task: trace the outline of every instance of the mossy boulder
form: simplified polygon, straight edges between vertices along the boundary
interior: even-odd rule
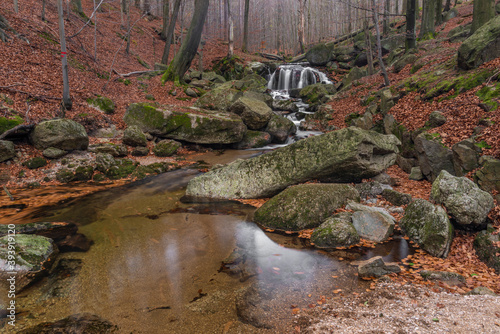
[[[341,213],[328,218],[318,227],[314,231],[311,237],[311,241],[315,247],[324,249],[349,246],[360,242],[360,238],[350,219],[351,213]]]
[[[283,111],[294,112],[298,112],[299,108],[295,102],[291,100],[273,100],[272,105],[272,109],[274,110]]]
[[[414,242],[433,256],[446,258],[449,252],[454,232],[453,227],[448,218],[446,211],[440,206],[436,206],[429,202],[422,199],[417,199],[411,203],[407,207],[403,218],[400,222],[400,226],[403,232]]]
[[[27,167],[29,169],[37,169],[43,167],[47,165],[47,161],[44,158],[40,157],[36,157],[23,162],[23,165]]]
[[[58,148],[66,151],[73,150],[86,150],[89,144],[89,139],[85,129],[81,124],[69,119],[52,119],[54,120],[43,121],[37,124],[31,133],[30,138],[34,146],[38,149],[43,150],[50,147]]]
[[[142,146],[142,147],[147,146],[147,140],[146,136],[141,130],[138,126],[131,126],[126,129],[125,129],[122,140],[123,144],[128,145],[133,147]]]
[[[260,93],[264,93],[267,89],[267,80],[262,77],[262,76],[255,74],[250,74],[235,82],[234,85],[237,89],[245,91],[252,91]]]
[[[279,115],[275,113],[272,113],[271,117],[264,131],[270,134],[272,142],[280,144],[284,143],[288,140],[289,136],[294,134],[297,132],[297,128],[295,124],[289,119],[285,117]]]
[[[401,206],[409,204],[412,200],[412,196],[409,194],[403,193],[390,189],[384,189],[382,192],[382,197],[392,204],[396,206]]]
[[[273,113],[271,109],[267,104],[259,100],[245,97],[240,97],[230,108],[229,110],[234,113],[240,116],[247,127],[251,130],[258,130],[266,126],[270,119]]]
[[[129,105],[124,116],[125,123],[129,126],[136,126],[144,132],[159,136],[163,135],[169,131],[169,123],[172,113],[170,110],[162,109],[156,106],[146,103],[134,103]]]
[[[110,179],[115,180],[127,177],[131,175],[136,169],[137,165],[133,160],[127,159],[119,159],[115,160],[115,164],[106,170],[105,175]]]
[[[168,157],[174,155],[181,146],[182,148],[182,144],[174,140],[162,140],[155,145],[153,149],[153,152],[156,156],[161,157]]]
[[[331,59],[331,50],[326,44],[322,43],[314,45],[311,49],[310,48],[307,52],[305,56],[308,62],[313,66],[325,66]]]
[[[349,86],[353,82],[362,78],[366,76],[367,75],[367,71],[358,67],[353,67],[350,71],[344,78],[342,81],[343,86],[345,87]]]
[[[431,191],[431,198],[438,203],[444,205],[448,213],[457,224],[462,227],[477,228],[485,225],[485,222],[489,213],[494,206],[493,197],[488,193],[482,190],[473,182],[465,177],[456,177],[443,170],[433,183]]]
[[[73,180],[74,181],[88,181],[92,179],[94,172],[94,168],[91,166],[80,166],[75,169]]]
[[[414,64],[417,60],[418,56],[414,54],[405,54],[397,59],[393,65],[393,70],[395,73],[399,73],[404,67],[410,64]]]
[[[426,121],[426,126],[431,128],[435,128],[445,124],[447,120],[446,116],[440,111],[433,111],[429,116],[429,118],[427,122]]]
[[[500,247],[498,247],[500,240],[500,235],[496,234],[493,234],[493,227],[492,229],[485,230],[478,233],[475,238],[473,243],[476,253],[481,260],[486,263],[489,267],[494,269],[497,274],[500,274],[500,256],[498,255],[500,252]]]
[[[496,159],[488,159],[484,164],[481,169],[475,172],[474,178],[480,187],[482,189],[486,191],[491,191],[495,190],[500,192],[500,160]]]
[[[307,103],[312,107],[321,104],[324,98],[328,95],[334,94],[336,91],[334,85],[328,84],[317,83],[317,84],[310,85],[305,87],[300,91],[299,96]]]
[[[246,133],[242,141],[233,145],[234,149],[241,149],[239,150],[245,149],[258,148],[263,147],[271,143],[271,136],[269,133],[260,131],[254,131],[250,130],[246,132]]]
[[[96,156],[96,169],[101,172],[104,173],[110,168],[115,165],[116,165],[116,161],[112,155],[108,153],[98,153]]]
[[[100,96],[96,96],[98,97],[87,99],[87,103],[91,106],[96,108],[101,111],[107,114],[113,114],[116,108],[114,102],[110,99],[106,97]]]
[[[74,174],[70,169],[66,168],[61,168],[56,174],[56,178],[59,182],[64,183],[68,183],[74,180]]]
[[[15,116],[7,117],[0,117],[0,134],[2,134],[6,131],[11,129],[18,125],[22,124],[23,123],[23,119],[19,116],[17,115],[13,115]]]
[[[384,135],[371,131],[366,131],[352,127],[316,136],[307,138],[287,146],[247,160],[237,160],[222,168],[214,170],[193,179],[189,182],[186,193],[189,196],[219,199],[228,198],[255,198],[272,196],[289,186],[312,179],[327,180],[334,182],[353,182],[372,177],[379,174],[395,162],[398,149],[399,141],[394,135]]]
[[[475,169],[479,167],[479,161],[481,152],[481,148],[476,145],[474,139],[470,138],[459,142],[452,146],[453,159],[455,168],[455,172],[457,176],[462,176]]]
[[[68,152],[64,150],[58,149],[60,148],[49,147],[49,148],[44,149],[42,153],[44,157],[51,159],[57,159],[62,157],[66,155]]]
[[[93,153],[106,153],[110,154],[114,157],[122,157],[127,155],[128,151],[126,146],[121,144],[107,143],[102,143],[100,144],[96,144],[92,145],[89,147],[89,151]]]
[[[255,211],[254,218],[255,222],[266,227],[283,231],[297,231],[309,228],[317,227],[337,209],[345,205],[348,200],[360,200],[359,195],[355,189],[349,185],[337,184],[304,184],[290,187],[272,198],[261,207]]]
[[[3,286],[8,288],[9,282],[6,280],[12,276],[8,272],[15,272],[15,288],[17,293],[35,281],[47,274],[58,253],[58,250],[52,239],[41,236],[28,234],[16,234],[12,236],[5,236],[0,239],[0,278]]]
[[[459,68],[466,70],[477,68],[482,64],[498,57],[500,53],[500,16],[497,16],[490,20],[478,29],[468,38],[462,43],[458,50],[457,62]]]
[[[16,154],[13,142],[10,141],[0,140],[0,162],[2,162],[13,158],[17,155]]]
[[[200,108],[212,110],[229,110],[230,106],[240,97],[244,94],[241,91],[234,88],[232,82],[228,82],[216,86],[210,91],[205,94],[196,101],[194,105]]]

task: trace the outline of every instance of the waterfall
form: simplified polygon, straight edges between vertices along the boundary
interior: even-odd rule
[[[287,91],[298,88],[299,89],[312,84],[320,83],[324,83],[326,84],[331,83],[325,74],[311,67],[304,67],[298,64],[291,64],[289,65],[281,65],[272,75],[269,81],[268,86],[269,89],[275,91]]]

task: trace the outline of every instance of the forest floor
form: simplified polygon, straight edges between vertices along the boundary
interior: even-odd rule
[[[488,330],[470,326],[472,332],[500,332],[500,311],[498,302],[483,296],[480,304],[473,304],[479,311],[471,311],[471,319],[463,316],[472,305],[467,298],[460,299],[452,293],[464,293],[478,286],[485,286],[500,294],[500,277],[478,259],[472,246],[473,234],[461,231],[455,238],[448,259],[437,259],[419,250],[407,261],[402,273],[391,278],[398,284],[382,287],[391,296],[385,296],[377,284],[365,295],[341,296],[343,305],[337,310],[333,307],[316,307],[298,314],[299,328],[304,329],[309,321],[316,321],[324,314],[330,314],[329,319],[321,319],[332,326],[345,324],[342,319],[357,319],[361,327],[348,332],[378,332],[373,315],[384,313],[383,321],[389,321],[384,310],[406,305],[409,312],[420,306],[428,313],[422,330],[398,328],[407,318],[393,318],[394,332],[440,332],[438,325],[447,326],[447,331],[457,333],[466,332],[466,324],[485,322],[492,323]],[[146,80],[136,76],[123,76],[127,73],[152,69],[161,57],[164,44],[158,35],[162,20],[143,16],[137,11],[132,11],[132,29],[130,54],[125,53],[124,30],[121,26],[119,9],[107,3],[99,14],[97,26],[88,26],[77,36],[68,38],[69,75],[73,108],[64,115],[84,125],[89,133],[96,129],[113,125],[120,129],[124,128],[123,116],[128,104],[150,100],[167,105],[191,106],[193,102],[171,83],[161,84],[159,76]],[[9,1],[0,2],[0,11],[19,34],[30,42],[15,37],[6,43],[0,43],[0,98],[8,97],[12,104],[0,103],[0,113],[4,116],[20,115],[28,125],[60,115],[62,84],[58,28],[55,3],[47,2],[47,21],[40,21],[41,2],[34,0],[21,1],[19,15],[13,12]],[[480,119],[488,117],[494,124],[483,130],[479,138],[489,145],[482,153],[500,158],[500,109],[488,113],[479,107],[480,100],[476,94],[484,85],[462,92],[452,99],[438,99],[424,100],[419,92],[407,92],[390,111],[396,120],[411,130],[422,127],[432,111],[441,110],[448,120],[443,126],[433,129],[448,147],[471,136]],[[13,203],[3,192],[0,196],[0,207],[13,206],[18,201],[33,207],[51,204],[129,182],[134,180],[122,180],[99,185],[85,184],[62,186],[56,181],[43,182],[44,173],[50,166],[35,171],[27,170],[19,164],[1,163],[0,168],[0,182],[8,187],[16,199]],[[446,63],[455,56],[460,43],[448,43],[439,38],[459,25],[464,25],[472,20],[472,4],[459,6],[459,16],[438,27],[438,37],[434,40],[426,41],[419,54],[426,62],[420,71]],[[331,103],[334,111],[330,124],[341,128],[346,127],[345,117],[354,112],[363,113],[365,108],[360,101],[370,93],[382,87],[383,79],[379,73],[359,80],[359,85]],[[395,190],[410,194],[415,198],[429,198],[431,184],[426,181],[411,181],[400,168],[392,166],[387,173],[398,181]],[[453,271],[466,276],[466,283],[461,286],[450,286],[423,281],[418,273],[420,269]],[[226,55],[227,45],[218,40],[207,40],[203,52],[203,63],[206,70]],[[116,103],[115,114],[106,115],[88,106],[87,99],[98,95],[108,96]],[[409,65],[397,74],[388,68],[391,85],[398,91],[405,90],[401,83],[413,76]],[[73,12],[65,23],[67,36],[75,35],[86,22]],[[42,154],[27,143],[21,143],[15,147],[21,152],[20,161]],[[186,165],[196,160],[197,148],[188,147],[179,153]],[[495,200],[495,207],[489,215],[496,229],[500,231],[500,204]],[[407,292],[406,283],[415,283],[429,288],[418,293],[416,297]],[[500,57],[481,66],[494,74],[500,67]],[[257,56],[243,53],[237,49],[235,54],[244,62],[264,59]],[[449,79],[464,73],[454,68],[445,74]],[[27,184],[35,181],[40,182],[42,189],[27,189]],[[91,13],[92,1],[82,1],[85,13]],[[331,71],[330,76],[338,80],[343,73]],[[47,191],[48,187],[59,187],[62,191]],[[376,300],[380,297],[388,301],[385,306]],[[247,201],[257,207],[262,201]],[[308,332],[327,333],[319,328]],[[21,170],[25,171],[26,177],[18,177]],[[464,326],[455,328],[454,321]],[[176,90],[176,96],[167,93]],[[378,205],[387,204],[380,199]],[[199,64],[196,57],[192,64]],[[439,53],[431,52],[439,48]],[[484,318],[478,316],[483,311]]]

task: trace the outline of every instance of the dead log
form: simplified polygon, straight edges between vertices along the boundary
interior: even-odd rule
[[[21,124],[17,126],[15,126],[15,127],[4,132],[4,133],[0,135],[0,140],[2,140],[6,138],[11,135],[16,134],[19,132],[24,131],[30,132],[34,128],[34,124]]]
[[[284,61],[284,57],[277,55],[265,53],[259,53],[260,56],[267,59],[271,60]]]

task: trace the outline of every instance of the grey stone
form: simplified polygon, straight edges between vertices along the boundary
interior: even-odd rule
[[[82,313],[69,316],[63,319],[53,322],[45,322],[24,330],[23,329],[22,334],[45,334],[60,333],[83,334],[110,334],[119,332],[119,328],[110,322],[99,317],[99,316],[88,313]]]
[[[402,230],[410,239],[432,255],[438,257],[446,258],[449,252],[454,232],[453,228],[444,209],[440,206],[436,206],[422,199],[417,199],[408,205],[403,218],[400,222],[400,226]]]
[[[255,222],[266,227],[283,231],[297,231],[309,228],[317,227],[337,209],[345,205],[348,200],[359,200],[359,195],[353,187],[347,185],[337,184],[303,184],[290,187],[272,198],[255,211],[254,218]]]
[[[423,270],[418,273],[426,280],[439,281],[447,283],[449,285],[457,285],[465,283],[466,281],[465,277],[457,273],[445,271],[439,271]]]
[[[299,110],[298,106],[291,100],[273,100],[272,105],[272,109],[275,110],[281,111],[298,112]]]
[[[288,140],[289,136],[295,134],[297,130],[296,125],[289,119],[279,115],[273,113],[264,131],[270,134],[272,142],[278,143],[279,144],[284,143]]]
[[[51,159],[55,159],[60,158],[66,155],[68,152],[59,148],[50,147],[48,148],[44,149],[42,153],[44,157]]]
[[[399,73],[404,67],[410,64],[414,64],[417,60],[418,56],[414,54],[406,54],[401,57],[398,58],[393,65],[393,70],[395,73]]]
[[[134,148],[131,153],[132,156],[147,156],[149,153],[149,148],[147,147],[143,147],[139,146]]]
[[[466,293],[466,295],[483,295],[498,296],[495,292],[490,289],[486,287],[479,286]]]
[[[373,117],[371,113],[370,112],[366,112],[360,117],[352,120],[351,122],[351,126],[355,126],[365,130],[370,130],[373,126]]]
[[[197,92],[193,89],[188,87],[188,88],[185,89],[185,93],[187,96],[197,98],[198,96]]]
[[[462,43],[458,50],[458,54],[457,59],[458,67],[465,70],[469,70],[477,67],[484,63],[497,58],[500,51],[500,16],[497,16],[490,20],[478,29],[468,38]]]
[[[13,158],[17,155],[16,154],[13,142],[10,141],[0,140],[0,162],[2,162]]]
[[[482,190],[489,191],[495,190],[500,192],[500,160],[494,159],[493,158],[484,161],[482,168],[475,173],[474,178]]]
[[[358,278],[376,278],[393,273],[399,273],[402,269],[395,263],[385,263],[381,256],[377,256],[365,261],[358,262]]]
[[[305,56],[308,62],[313,66],[325,66],[331,59],[331,49],[324,44],[325,43],[322,43],[315,45],[307,51],[306,55]]]
[[[114,157],[122,157],[127,155],[128,151],[126,146],[121,144],[106,143],[102,143],[100,144],[96,144],[90,145],[89,149],[88,150],[93,153],[106,153],[110,154]]]
[[[222,168],[206,173],[191,180],[188,185],[186,195],[190,196],[219,199],[226,198],[255,198],[272,196],[290,185],[306,181],[310,179],[327,180],[331,182],[348,182],[357,181],[377,175],[395,162],[399,141],[394,135],[384,135],[371,131],[366,131],[352,127],[321,135],[307,138],[287,146],[247,160],[237,160]]]
[[[116,161],[112,155],[108,153],[98,153],[96,156],[96,169],[101,172],[104,173],[111,167],[116,165]]]
[[[497,255],[500,253],[500,247],[498,246],[500,242],[500,234],[494,234],[495,230],[491,227],[476,234],[473,244],[476,253],[480,260],[487,264],[490,268],[494,269],[497,274],[500,274],[500,256]]]
[[[392,233],[395,225],[393,219],[389,220],[386,216],[378,212],[362,211],[355,211],[352,216],[352,223],[361,238],[362,238],[377,242],[381,242],[387,240]]]
[[[270,119],[273,113],[271,108],[265,103],[259,100],[241,97],[231,106],[229,110],[234,113],[240,116],[247,127],[252,130],[257,130],[261,129],[266,126]]]
[[[430,181],[434,181],[441,171],[445,170],[451,174],[455,173],[453,162],[453,155],[451,150],[443,145],[440,140],[427,133],[420,133],[415,140],[415,147],[417,152],[419,164],[423,175]]]
[[[420,167],[412,167],[410,172],[409,179],[412,180],[416,181],[420,181],[425,179],[425,177],[422,172]]]
[[[89,143],[89,139],[85,129],[82,125],[72,120],[66,119],[54,119],[47,121],[43,121],[37,124],[31,133],[30,138],[34,146],[38,149],[43,150],[50,147],[58,148],[64,150],[83,150],[87,149]]]
[[[246,149],[257,148],[263,147],[271,143],[271,135],[266,132],[248,130],[242,141],[233,145],[234,148],[242,150]]]
[[[450,215],[458,225],[472,227],[481,227],[485,222],[489,213],[494,206],[493,197],[488,193],[482,190],[474,183],[470,180],[464,177],[456,177],[443,170],[438,177],[433,183],[431,193],[431,198],[437,202],[443,204]]]
[[[393,95],[390,89],[383,89],[380,93],[380,99],[381,97],[380,104],[380,112],[384,115],[393,107],[395,103],[394,102],[395,97]]]
[[[315,247],[324,249],[348,246],[359,243],[360,238],[356,230],[350,220],[350,214],[346,215],[337,215],[328,218],[318,227],[314,231],[311,237],[311,241]]]
[[[371,181],[369,182],[365,182],[356,184],[355,186],[356,190],[360,193],[361,198],[367,199],[368,198],[375,198],[379,195],[381,195],[384,189],[390,189],[391,187],[387,185],[381,184],[380,182],[376,181]]]
[[[182,144],[174,140],[162,140],[155,145],[153,149],[153,152],[156,156],[161,157],[167,157],[171,156],[176,153],[179,148],[182,147]]]
[[[123,144],[128,145],[133,147],[142,146],[147,146],[147,139],[145,135],[138,126],[131,126],[126,129],[125,129],[122,140]]]
[[[401,193],[397,191],[388,189],[386,189],[382,192],[382,196],[388,201],[392,204],[397,206],[401,206],[409,204],[412,200],[412,196],[409,194]]]
[[[400,155],[398,155],[396,160],[396,164],[405,172],[409,174],[410,174],[413,167],[417,167],[418,163],[418,161],[416,159],[412,158],[407,158]],[[423,175],[421,179],[419,179],[419,180],[423,179]],[[421,175],[421,170],[420,173]]]
[[[447,120],[446,115],[445,117],[441,111],[433,111],[429,116],[429,118],[426,124],[428,126],[432,128],[435,128],[445,124]]]
[[[475,169],[479,167],[479,160],[481,149],[476,146],[473,139],[466,139],[452,146],[453,160],[455,168],[455,174],[458,176],[462,176]]]

